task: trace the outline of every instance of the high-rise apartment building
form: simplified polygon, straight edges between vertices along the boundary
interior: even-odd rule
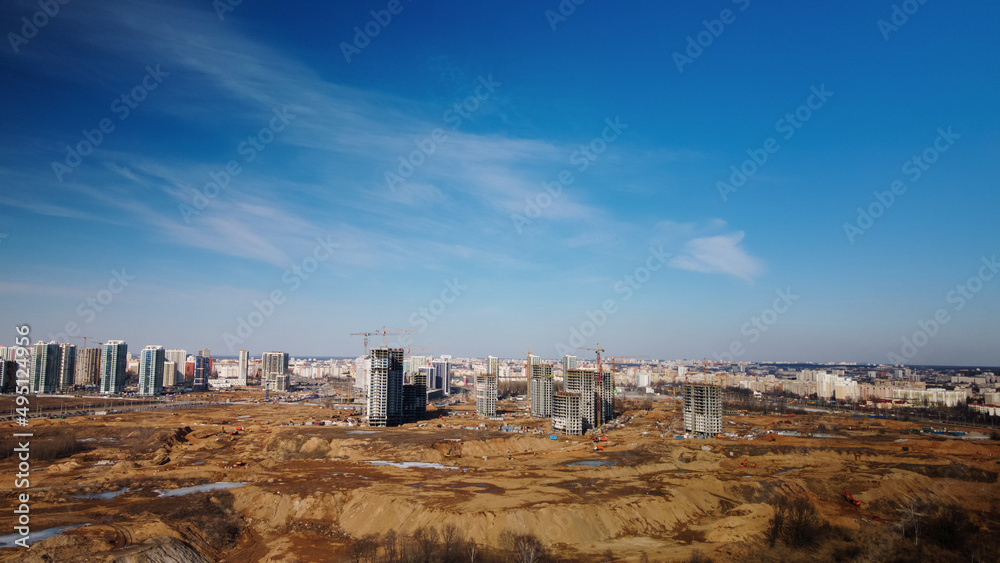
[[[429,358],[426,356],[418,355],[414,355],[404,360],[404,368],[405,374],[411,374],[416,372],[421,367],[427,366],[429,362]]]
[[[72,344],[60,344],[60,352],[58,374],[58,386],[59,390],[69,390],[75,385],[75,371],[77,347]]]
[[[250,362],[249,361],[249,352],[246,350],[239,350],[239,358],[237,376],[237,385],[243,386],[247,386],[248,375]]]
[[[582,418],[582,427],[584,431],[588,430],[597,426],[598,407],[597,400],[597,375],[595,371],[575,369],[567,372],[564,377],[564,390],[568,393],[577,393],[580,397],[580,414]]]
[[[499,376],[499,372],[500,362],[498,357],[492,356],[488,356],[486,370],[486,374],[489,375]]]
[[[403,360],[404,352],[403,348],[391,349],[386,346],[371,349],[370,360],[370,384],[368,392],[368,417],[369,425],[385,427],[398,425],[402,421],[403,411]]]
[[[7,356],[0,352],[0,392],[5,393],[11,393],[15,391],[17,387],[16,382],[16,373],[18,369],[18,364],[13,361],[5,359]]]
[[[450,356],[442,356],[441,358],[432,362],[432,364],[435,369],[435,389],[440,389],[445,395],[449,395],[451,390],[451,367]]]
[[[683,418],[685,431],[692,432],[708,436],[714,436],[722,432],[722,411],[721,388],[713,385],[691,384],[685,384],[683,388],[684,398],[684,413]]]
[[[541,361],[539,356],[532,354],[528,354],[523,373],[525,374],[525,377],[530,378],[532,371],[532,366],[541,365]]]
[[[562,365],[564,374],[571,370],[577,369],[577,357],[569,354],[563,356]]]
[[[45,343],[40,341],[32,347],[32,358],[29,374],[31,391],[35,393],[54,393],[58,387],[60,362],[60,345],[55,342]]]
[[[552,416],[552,399],[554,387],[551,365],[535,364],[530,364],[529,379],[529,388],[530,410],[532,416],[537,417],[543,417],[547,418]]]
[[[497,413],[498,389],[498,375],[488,373],[477,376],[475,383],[476,401],[476,410],[478,415],[489,417],[495,417]]]
[[[165,365],[165,349],[161,346],[148,345],[140,352],[139,375],[139,395],[159,395],[162,393]]]
[[[272,351],[273,352],[267,352],[262,355],[262,378],[265,386],[275,387],[279,375],[288,375],[289,357],[289,353]]]
[[[185,384],[185,370],[187,359],[186,349],[169,349],[165,351],[164,358],[165,362],[169,361],[174,363],[174,370],[172,373],[165,371],[164,374],[163,384],[168,387],[179,386]]]
[[[584,431],[583,423],[582,400],[580,393],[558,392],[552,399],[552,427],[553,431],[562,432],[569,435],[582,435]]]
[[[82,348],[77,350],[76,354],[75,367],[74,384],[84,386],[97,384],[100,365],[100,350],[97,348]]]
[[[203,391],[207,390],[208,384],[208,380],[211,376],[211,358],[206,356],[199,355],[195,357],[192,384],[193,391]]]
[[[175,362],[165,359],[163,363],[163,385],[167,387],[167,380],[168,374],[176,374],[176,366]]]
[[[598,385],[599,393],[599,414],[598,425],[604,424],[610,421],[614,418],[614,395],[615,391],[614,374],[604,372]]]
[[[403,384],[403,422],[414,422],[423,418],[426,411],[427,397],[427,373],[419,371],[410,375],[410,384]]]
[[[116,394],[124,391],[127,357],[127,344],[120,340],[113,340],[106,342],[101,348],[100,375],[101,394]]]

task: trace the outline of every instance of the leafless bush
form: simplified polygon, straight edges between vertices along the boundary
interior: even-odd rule
[[[514,561],[518,563],[537,563],[543,561],[548,557],[544,547],[536,536],[529,534],[519,534],[509,531],[504,531],[500,537],[500,546],[506,553],[510,561]]]

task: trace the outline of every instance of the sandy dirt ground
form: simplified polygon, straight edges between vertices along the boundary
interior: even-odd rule
[[[30,525],[33,533],[59,526],[84,525],[24,548],[0,548],[0,561],[141,561],[145,560],[266,561],[345,561],[350,539],[394,529],[399,534],[454,525],[470,540],[495,545],[504,531],[531,532],[562,560],[593,561],[610,548],[621,561],[689,559],[695,550],[717,560],[740,559],[759,544],[774,508],[767,502],[782,494],[807,495],[828,522],[850,529],[891,526],[910,497],[929,496],[976,511],[997,512],[1000,446],[989,440],[964,440],[912,434],[921,424],[826,414],[783,416],[725,416],[725,429],[745,436],[756,430],[756,439],[676,439],[681,417],[670,402],[658,401],[652,411],[628,411],[623,427],[609,431],[601,452],[588,437],[548,438],[547,421],[520,417],[505,422],[546,431],[526,434],[499,431],[500,421],[489,421],[484,429],[466,429],[483,423],[464,405],[449,407],[452,416],[386,429],[312,424],[342,418],[335,409],[299,404],[253,404],[32,420],[31,448],[46,459],[31,459],[30,487],[14,489],[17,458],[0,460],[5,510],[0,520],[10,534],[18,493],[30,493]],[[222,482],[244,485],[179,496],[161,496],[161,491]],[[760,433],[768,430],[798,431],[801,437]],[[67,454],[47,452],[46,444],[62,445]],[[845,490],[862,503],[858,508],[844,499]],[[3,423],[6,437],[17,428]]]

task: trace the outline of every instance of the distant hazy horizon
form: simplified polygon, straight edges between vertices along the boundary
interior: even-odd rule
[[[388,334],[385,341],[418,354],[557,358],[568,352],[589,360],[598,342],[608,356],[774,361],[1000,365],[999,161],[1000,11],[992,4],[923,3],[911,14],[895,14],[893,2],[808,3],[750,1],[640,5],[585,2],[421,3],[378,0],[309,5],[183,1],[58,3],[58,14],[45,14],[36,1],[17,0],[0,6],[4,120],[0,148],[0,343],[13,342],[15,325],[31,325],[31,342],[126,339],[133,354],[148,344],[233,355],[240,349],[288,351],[292,356],[361,354],[364,333],[385,326],[413,332]]]

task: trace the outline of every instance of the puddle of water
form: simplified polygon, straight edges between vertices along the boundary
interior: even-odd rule
[[[248,484],[245,482],[218,482],[209,484],[187,487],[169,490],[153,489],[161,497],[167,497],[180,496],[193,493],[234,488]]]
[[[567,463],[568,466],[600,467],[603,466],[613,466],[618,463],[613,461],[607,460],[585,460],[575,462]]]
[[[108,500],[112,499],[121,494],[128,492],[131,489],[127,488],[124,488],[117,491],[111,491],[100,493],[94,493],[79,495],[75,495],[75,498],[88,499]]]
[[[477,492],[496,493],[501,493],[500,489],[495,487],[496,486],[486,483],[457,483],[453,484],[449,484],[449,488],[456,488],[465,489],[470,487],[475,488],[481,489],[482,490]]]
[[[367,463],[380,466],[391,466],[404,469],[413,468],[445,469],[457,469],[459,468],[442,465],[438,463],[416,462],[401,462],[379,461],[368,461]]]
[[[84,526],[83,524],[74,525],[50,528],[39,531],[34,531],[29,534],[27,541],[28,545],[32,545],[37,542],[53,537],[59,536],[64,532],[68,530]],[[15,542],[23,537],[21,534],[13,534],[0,536],[0,548],[19,547]]]

